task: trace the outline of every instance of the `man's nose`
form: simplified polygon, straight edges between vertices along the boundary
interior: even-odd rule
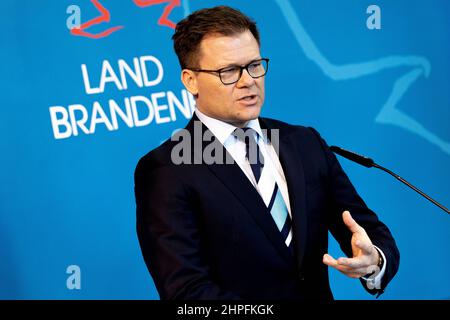
[[[243,69],[241,76],[237,84],[238,87],[244,87],[253,85],[255,81],[256,80],[252,77],[250,75],[246,69]]]

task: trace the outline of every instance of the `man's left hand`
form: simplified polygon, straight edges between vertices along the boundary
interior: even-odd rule
[[[338,270],[351,278],[359,278],[368,274],[369,268],[370,266],[377,265],[379,260],[379,253],[372,243],[366,232],[352,217],[349,211],[344,211],[342,216],[345,224],[352,233],[351,243],[353,256],[352,258],[341,257],[335,260],[330,254],[324,254],[323,259],[323,263]]]

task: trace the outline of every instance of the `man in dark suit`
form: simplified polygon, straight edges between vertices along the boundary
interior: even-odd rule
[[[259,33],[253,21],[235,9],[222,6],[196,11],[177,24],[174,36],[174,46],[182,68],[181,81],[196,99],[197,108],[186,128],[141,159],[135,171],[135,189],[137,208],[137,231],[144,259],[162,299],[300,299],[333,300],[328,277],[328,265],[353,278],[358,278],[371,294],[381,293],[398,270],[399,252],[389,230],[365,204],[357,193],[332,152],[314,129],[259,117],[264,100],[264,81],[269,61],[260,55]],[[327,255],[329,230],[347,256],[336,259]]]

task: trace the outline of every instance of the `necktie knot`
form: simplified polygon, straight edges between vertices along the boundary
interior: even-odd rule
[[[250,165],[256,180],[258,183],[261,173],[262,169],[264,165],[264,159],[259,147],[258,142],[258,134],[254,129],[246,127],[247,128],[237,128],[233,133],[237,138],[239,140],[244,142],[246,147],[246,157]]]

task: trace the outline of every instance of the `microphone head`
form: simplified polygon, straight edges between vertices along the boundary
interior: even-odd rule
[[[374,161],[370,158],[366,157],[345,149],[335,146],[330,146],[330,150],[337,154],[357,163],[364,166],[369,168],[374,166]]]

